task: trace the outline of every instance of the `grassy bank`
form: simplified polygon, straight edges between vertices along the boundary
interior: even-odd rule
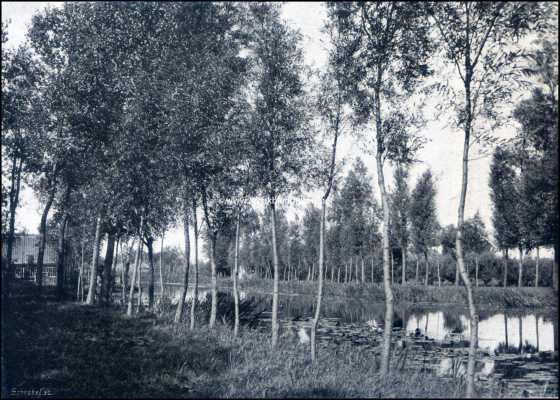
[[[241,338],[232,338],[230,326],[218,325],[214,331],[203,327],[191,333],[184,325],[174,325],[169,322],[169,315],[162,317],[146,314],[131,318],[124,317],[122,311],[81,305],[73,303],[38,302],[29,300],[19,303],[6,319],[11,338],[7,346],[7,361],[17,390],[45,388],[58,397],[98,398],[103,397],[368,397],[459,397],[465,392],[461,381],[440,379],[428,374],[397,372],[384,379],[378,376],[376,355],[346,346],[319,349],[318,363],[310,364],[307,347],[300,345],[294,337],[282,337],[277,352],[270,349],[269,335],[244,328]],[[508,396],[494,387],[480,385],[478,395],[487,397]]]
[[[473,289],[476,304],[487,307],[526,307],[537,308],[558,306],[557,296],[552,288],[516,287],[481,287]],[[396,303],[434,303],[467,305],[467,296],[465,287],[461,286],[428,286],[408,284],[402,285],[396,284],[393,288]],[[344,284],[325,282],[324,291],[325,297],[348,298],[358,298],[373,302],[384,302],[383,286],[379,284],[368,284],[352,283]],[[316,295],[317,282],[299,281],[280,281],[280,292],[285,294]],[[273,280],[266,280],[255,279],[241,282],[241,289],[250,292],[272,293]],[[225,278],[220,281],[220,286],[227,287],[229,283]]]

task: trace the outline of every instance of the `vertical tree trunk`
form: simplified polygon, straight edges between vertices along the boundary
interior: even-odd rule
[[[236,222],[235,243],[234,263],[233,284],[234,310],[234,337],[238,337],[239,327],[239,304],[238,281],[238,265],[239,243],[240,215],[240,211],[238,211],[237,216]]]
[[[425,286],[429,285],[428,284],[429,278],[429,264],[427,254],[427,252],[424,253],[425,265],[426,270],[425,273]]]
[[[456,263],[456,269],[455,273],[456,271],[455,278],[455,286],[458,286],[459,284],[459,265],[457,261]]]
[[[401,284],[403,284],[403,286],[406,282],[406,246],[405,246],[401,244],[401,249],[402,257],[401,262],[402,260],[402,277]]]
[[[137,282],[138,289],[137,308],[136,312],[139,313],[141,312],[143,307],[142,306],[142,277],[143,255],[143,248],[140,254],[140,260],[136,284]],[[144,244],[142,239],[142,244]]]
[[[361,277],[362,283],[365,283],[365,276],[364,259],[362,255],[361,257],[361,267],[362,279]]]
[[[539,330],[538,315],[535,315],[535,320],[536,326],[535,324],[536,332],[536,346],[537,354],[540,350],[540,345]]]
[[[519,266],[518,283],[518,287],[522,287],[522,283],[523,265],[523,251],[521,246],[518,247],[519,251]]]
[[[478,323],[478,316],[473,297],[471,281],[465,269],[465,265],[463,245],[463,236],[464,212],[466,199],[468,180],[468,170],[470,139],[472,117],[471,94],[470,89],[472,77],[472,73],[470,61],[470,49],[467,49],[466,56],[466,75],[465,79],[466,99],[466,110],[465,129],[462,168],[462,176],[461,191],[458,212],[456,246],[457,260],[459,271],[466,288],[470,315],[470,341],[468,362],[467,369],[467,384],[466,397],[469,398],[473,397],[474,391],[474,379],[476,355]],[[468,19],[468,10],[467,12],[467,21]]]
[[[536,255],[535,274],[535,287],[538,287],[539,285],[539,268],[540,258],[539,249],[540,251],[540,246],[537,246],[536,249]]]
[[[84,263],[84,245],[83,238],[81,238],[81,259],[78,278],[77,292],[76,297],[76,301],[83,301],[83,285]]]
[[[3,299],[2,304],[6,310],[10,293],[11,283],[14,279],[13,256],[13,245],[15,237],[15,216],[19,202],[19,198],[23,160],[20,158],[18,164],[18,158],[14,155],[12,159],[9,199],[9,224],[6,247],[6,258],[7,266],[6,275],[3,277],[2,282],[3,287],[2,294]]]
[[[311,337],[311,358],[314,362],[316,358],[316,331],[320,316],[323,288],[323,270],[325,254],[324,244],[325,228],[325,222],[326,200],[324,197],[321,204],[320,228],[319,247],[319,256],[318,265],[319,277],[317,299],[315,310],[315,314],[312,322]]]
[[[190,247],[189,224],[189,208],[185,202],[184,211],[183,222],[184,244],[185,264],[185,268],[183,286],[181,294],[178,302],[174,319],[174,323],[180,323],[182,319],[183,310],[186,297],[188,289],[188,285],[190,265]],[[213,269],[213,275],[215,275],[215,266]],[[213,248],[210,250],[213,251]]]
[[[275,204],[274,200],[270,200],[270,207],[272,219],[272,239],[273,253],[274,275],[273,291],[272,312],[272,345],[273,349],[276,345],[278,340],[278,280],[278,251],[277,247],[276,226],[276,221]]]
[[[39,293],[41,293],[43,285],[43,274],[44,256],[46,244],[47,236],[47,229],[46,225],[49,211],[53,203],[56,192],[56,188],[53,184],[53,188],[49,192],[47,200],[41,217],[40,224],[40,238],[38,252],[37,262],[36,267],[36,279],[38,286]]]
[[[394,257],[393,250],[392,248],[390,252],[391,270],[391,285],[395,284],[394,283]]]
[[[478,255],[475,255],[475,279],[476,287],[479,287],[479,281],[478,276],[479,268]]]
[[[506,353],[508,352],[509,346],[509,341],[508,328],[508,324],[507,315],[504,311],[504,319],[505,337],[505,341]]]
[[[554,248],[553,269],[553,277],[552,281],[553,285],[553,289],[558,292],[558,273],[559,265],[560,253],[559,238],[556,238],[554,242]]]
[[[121,261],[121,270],[122,268],[122,255],[119,251],[119,243],[122,250],[122,244],[120,235],[118,236],[116,241],[115,248],[114,262],[110,271],[110,275],[109,298],[109,303],[112,303],[112,294],[115,288],[116,279],[118,271],[117,271],[119,263],[119,254]]]
[[[441,287],[441,283],[440,268],[440,262],[438,258],[437,265],[437,273],[438,283],[438,287]]]
[[[101,236],[101,216],[99,213],[96,219],[95,236],[93,246],[93,251],[90,275],[88,295],[86,300],[86,304],[93,305],[95,301],[95,293],[97,281],[97,271],[98,265],[99,251]]]
[[[419,257],[417,253],[416,258],[416,272],[415,283],[418,284],[419,282]]]
[[[371,282],[374,283],[374,259],[372,255],[371,270]]]
[[[507,287],[507,283],[508,267],[508,249],[506,248],[504,252],[504,268],[503,283],[503,287]]]
[[[315,279],[315,264],[313,260],[312,264],[311,275],[311,281],[314,281]]]
[[[160,295],[162,299],[164,295],[163,272],[163,259],[164,243],[164,239],[165,233],[162,233],[161,242],[159,270],[160,286]]]
[[[153,310],[154,304],[154,297],[155,275],[155,270],[153,252],[153,246],[154,240],[151,236],[147,238],[148,261],[150,272],[148,290],[148,306],[149,310]]]
[[[518,319],[519,335],[519,342],[518,351],[520,354],[523,353],[523,342],[522,333],[523,335],[522,326],[522,319],[519,315]]]
[[[56,285],[57,298],[59,301],[63,299],[64,295],[64,279],[65,251],[65,235],[69,217],[69,214],[65,211],[63,219],[60,224],[59,233],[57,255],[57,287]]]
[[[383,254],[383,278],[385,297],[385,316],[383,338],[383,344],[381,358],[380,372],[382,376],[386,376],[389,372],[391,348],[391,339],[393,323],[393,294],[390,279],[390,259],[389,226],[389,206],[385,186],[383,168],[383,163],[378,149],[376,158],[377,164],[377,169],[378,181],[381,193],[381,198],[383,213],[383,227],[382,232]],[[379,136],[381,129],[380,110],[377,106],[377,132]],[[379,94],[375,95],[378,99]]]
[[[126,303],[127,305],[127,300],[126,293],[128,289],[129,275],[130,262],[133,254],[129,249],[134,249],[135,245],[135,241],[133,240],[131,248],[127,248],[127,259],[123,268],[122,273],[122,299],[123,307]]]
[[[131,282],[129,295],[127,307],[127,316],[132,316],[132,312],[135,284],[136,286],[136,278],[139,272],[140,256],[142,251],[143,243],[142,239],[143,231],[143,214],[141,217],[140,228],[138,234],[138,242],[137,249]]]
[[[212,328],[214,327],[217,315],[218,300],[217,281],[216,253],[217,232],[213,232],[211,236],[210,244],[211,244],[210,252],[211,274],[211,311],[209,323],[209,327]]]
[[[348,281],[348,265],[349,264],[345,263],[345,270],[344,279],[344,283],[347,283]]]
[[[109,298],[111,295],[111,270],[113,262],[113,256],[115,244],[115,234],[111,232],[112,233],[108,233],[107,245],[103,268],[102,279],[102,286],[101,297],[100,301],[103,305],[107,305],[109,302]]]
[[[192,206],[193,219],[194,239],[194,268],[194,278],[193,299],[191,303],[190,322],[190,330],[193,330],[195,326],[195,315],[196,307],[198,300],[198,282],[199,278],[198,263],[198,231],[196,198],[193,195]]]

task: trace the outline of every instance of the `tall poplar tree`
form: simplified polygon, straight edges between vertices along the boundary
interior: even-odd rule
[[[313,138],[308,127],[307,103],[303,83],[304,64],[299,34],[288,27],[280,18],[280,8],[278,4],[268,3],[254,3],[249,6],[251,14],[251,57],[253,64],[252,77],[254,81],[254,101],[248,150],[252,154],[251,167],[255,174],[255,181],[258,185],[260,194],[264,197],[271,214],[273,264],[274,276],[272,310],[272,347],[276,346],[278,339],[278,283],[280,274],[276,224],[276,206],[278,198],[298,188],[310,157],[310,148]]]

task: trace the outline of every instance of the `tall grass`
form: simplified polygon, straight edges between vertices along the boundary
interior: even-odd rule
[[[121,311],[74,304],[26,301],[19,304],[19,308],[10,315],[14,335],[9,354],[10,367],[14,372],[16,388],[50,388],[56,397],[104,398],[111,397],[224,397],[435,397],[446,398],[463,396],[462,381],[439,378],[427,373],[396,371],[385,379],[377,374],[377,354],[347,344],[336,346],[319,344],[317,363],[310,363],[309,349],[288,333],[281,337],[278,348],[274,352],[270,345],[270,335],[244,327],[239,338],[234,338],[229,324],[218,323],[215,329],[209,330],[202,320],[199,330],[190,331],[186,323],[172,324],[164,311],[162,317],[146,313],[127,319]],[[480,396],[494,397],[503,395],[496,386],[480,386]]]

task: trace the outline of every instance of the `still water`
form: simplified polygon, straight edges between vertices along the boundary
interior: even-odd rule
[[[550,309],[481,309],[479,313],[477,379],[482,380],[492,379],[520,396],[527,397],[558,397],[558,366],[557,362],[558,322],[557,311]],[[394,341],[406,341],[410,350],[405,369],[417,370],[422,369],[443,376],[460,376],[465,373],[470,328],[468,311],[464,307],[435,305],[426,306],[409,305],[395,308],[393,332]],[[323,300],[322,317],[317,334],[319,346],[336,346],[345,342],[362,347],[363,351],[379,352],[382,332],[384,307],[383,303],[368,303],[359,298],[338,299],[331,297]],[[309,339],[311,317],[314,311],[315,300],[313,296],[297,295],[280,295],[279,315],[282,334],[292,336],[301,343],[307,343]],[[270,331],[271,296],[240,291],[243,324],[252,326],[265,332]],[[221,305],[226,309],[217,311],[225,316],[231,316],[232,301],[228,289],[220,289]],[[167,294],[175,305],[180,296],[180,288],[171,285],[166,288]],[[209,288],[201,287],[197,298],[202,302],[211,300]],[[190,289],[187,293],[187,300],[192,299],[194,293]]]

